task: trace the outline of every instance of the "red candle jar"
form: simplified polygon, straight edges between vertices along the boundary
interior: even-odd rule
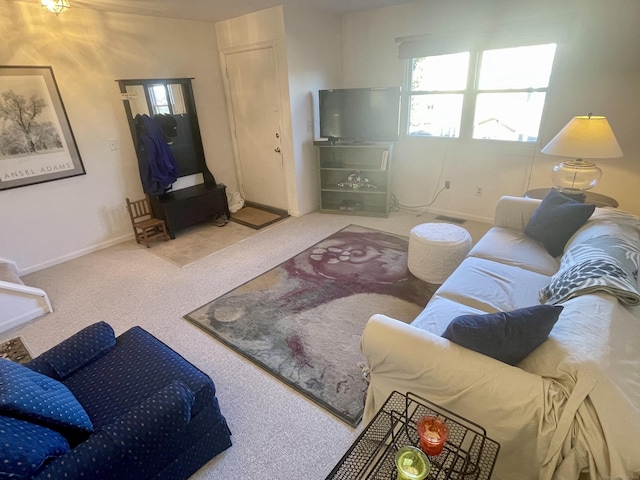
[[[446,424],[435,416],[422,416],[417,423],[417,431],[419,435],[421,448],[428,456],[437,456],[442,452],[444,444],[448,437],[449,431]]]

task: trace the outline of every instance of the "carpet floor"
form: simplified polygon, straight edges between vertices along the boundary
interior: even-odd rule
[[[310,213],[301,217],[290,217],[183,269],[169,262],[129,241],[23,276],[24,283],[46,290],[55,311],[3,334],[0,341],[21,336],[36,356],[85,327],[100,320],[108,322],[118,335],[135,325],[139,325],[170,346],[214,380],[221,409],[233,433],[233,446],[201,468],[190,480],[210,480],[239,478],[280,480],[295,478],[323,480],[359,435],[362,423],[355,429],[223,344],[181,317],[185,314],[251,280],[352,223],[405,236],[414,225],[434,220],[434,215],[424,214],[420,216],[395,213],[385,218]],[[464,226],[476,241],[491,225],[467,221]]]
[[[437,287],[418,280],[407,269],[407,237],[351,225],[330,236],[267,272],[185,316],[199,327],[319,404],[352,426],[357,425],[362,417],[367,384],[362,375],[364,360],[359,348],[359,340],[368,318],[375,313],[382,313],[409,323],[420,312]]]

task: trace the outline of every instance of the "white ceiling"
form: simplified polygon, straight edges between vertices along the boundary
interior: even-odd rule
[[[297,6],[339,15],[410,2],[415,0],[70,0],[72,8],[89,8],[97,10],[195,20],[215,22],[247,14],[256,11],[279,5]]]

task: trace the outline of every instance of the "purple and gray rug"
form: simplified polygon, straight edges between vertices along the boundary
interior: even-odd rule
[[[358,424],[362,416],[367,385],[361,374],[364,360],[359,348],[360,337],[368,318],[376,312],[409,322],[420,312],[437,287],[426,283],[412,276],[407,267],[407,237],[350,225],[269,271],[188,314],[185,318],[354,427]]]

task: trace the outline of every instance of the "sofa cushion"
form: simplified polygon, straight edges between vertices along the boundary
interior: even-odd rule
[[[55,380],[32,370],[22,365],[0,358],[0,412],[53,429],[58,430],[62,433],[81,432],[93,432],[92,424],[86,412],[66,386]]]
[[[64,382],[81,404],[86,408],[95,428],[99,429],[139,404],[141,398],[146,398],[168,385],[175,379],[180,379],[195,394],[195,400],[192,410],[194,416],[206,407],[215,393],[215,385],[209,377],[151,334],[139,327],[133,327],[118,337],[116,347],[67,378]]]
[[[538,294],[539,290],[549,284],[550,276],[531,271],[518,267],[480,258],[467,257],[438,290],[436,294],[450,300],[486,313],[491,313],[499,311],[510,311],[525,305],[535,305],[539,303]],[[455,316],[447,316],[449,320]],[[430,308],[428,303],[426,310]]]
[[[59,433],[44,427],[25,421],[0,415],[0,467],[0,478],[21,479],[30,479],[42,466],[46,461],[69,451],[69,445],[64,437]]]
[[[640,267],[640,250],[635,246],[616,237],[610,236],[602,236],[589,239],[576,245],[567,251],[563,257],[560,271],[552,277],[550,284],[540,290],[540,303],[558,304],[573,297],[599,291],[609,293],[625,304],[634,305],[640,304],[640,293],[638,289],[638,271]]]
[[[106,353],[115,346],[116,342],[114,332],[111,326],[104,322],[98,322],[83,329],[71,337],[65,340],[30,362],[27,366],[32,369],[58,379],[64,379]]]
[[[551,256],[543,245],[536,240],[524,234],[522,230],[516,230],[500,227],[493,227],[477,242],[470,252],[469,256],[491,260],[508,265],[519,267],[523,269],[549,276],[551,276],[557,272],[560,265],[559,259]]]
[[[551,330],[557,321],[563,307],[559,306],[537,305],[508,312],[499,312],[481,315],[465,315],[457,317],[450,323],[442,336],[460,345],[514,366],[525,358],[547,338]]]
[[[571,199],[552,189],[545,197],[533,214],[524,232],[528,236],[537,240],[542,243],[550,254],[555,257],[561,255],[567,242],[571,237],[589,218],[595,210],[595,205],[582,203]]]

